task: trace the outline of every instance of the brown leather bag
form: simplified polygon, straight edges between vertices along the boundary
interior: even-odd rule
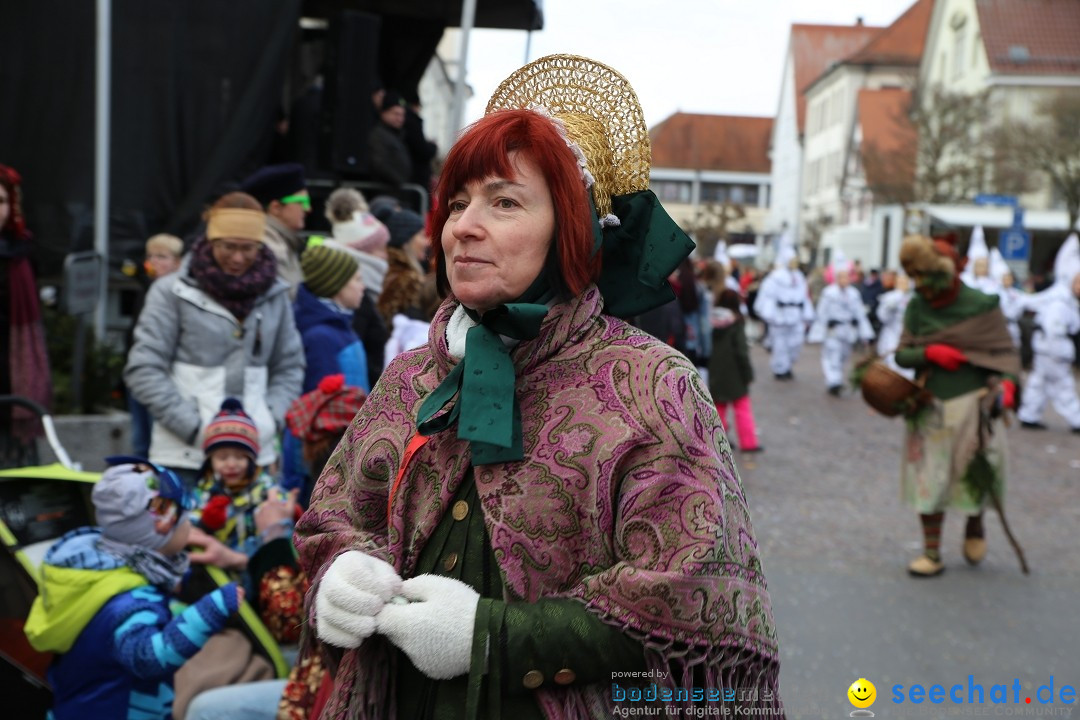
[[[198,653],[188,659],[175,675],[174,688],[173,718],[184,718],[189,704],[193,698],[203,691],[223,686],[274,679],[275,675],[272,665],[267,659],[255,652],[251,642],[245,634],[238,629],[229,628],[212,636]]]

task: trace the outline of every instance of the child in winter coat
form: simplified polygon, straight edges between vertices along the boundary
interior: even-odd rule
[[[256,508],[275,491],[276,483],[256,462],[260,448],[257,428],[252,418],[245,413],[242,404],[234,398],[226,398],[219,412],[205,428],[203,445],[205,459],[194,494],[196,504],[191,516],[195,527],[191,544],[201,545],[207,549],[193,556],[193,562],[213,565],[241,573],[246,569],[248,560],[262,544],[253,518]],[[207,543],[206,534],[219,542]]]
[[[749,395],[749,386],[754,379],[745,332],[745,322],[740,310],[741,298],[734,290],[724,289],[717,297],[711,312],[712,338],[708,377],[710,390],[723,426],[727,432],[727,407],[732,405],[739,445],[743,453],[761,452],[763,448],[759,443]]]
[[[41,590],[24,627],[30,643],[40,651],[58,653],[48,673],[55,697],[52,715],[56,720],[116,717],[171,718],[174,672],[219,630],[244,599],[244,592],[234,582],[211,592],[174,617],[168,604],[189,567],[185,547],[192,527],[185,511],[187,504],[182,483],[171,471],[138,458],[107,458],[112,465],[95,485],[92,495],[99,527],[84,527],[67,532],[47,552],[42,569]]]

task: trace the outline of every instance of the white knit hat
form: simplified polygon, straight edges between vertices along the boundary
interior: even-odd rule
[[[333,240],[349,248],[363,252],[373,253],[381,248],[385,248],[390,238],[390,233],[386,226],[378,220],[369,212],[355,211],[349,221],[334,223],[332,227]]]

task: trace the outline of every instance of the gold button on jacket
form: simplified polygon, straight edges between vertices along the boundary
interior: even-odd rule
[[[544,681],[544,677],[541,671],[535,670],[531,670],[524,675],[523,680],[523,685],[528,689],[535,689],[540,687]]]
[[[572,669],[564,668],[555,673],[553,677],[554,682],[559,685],[568,685],[574,682],[576,675]]]
[[[467,502],[463,500],[455,502],[452,509],[452,515],[455,520],[460,521],[466,518],[469,512],[469,506]]]

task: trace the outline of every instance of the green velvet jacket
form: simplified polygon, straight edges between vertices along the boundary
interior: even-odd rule
[[[544,718],[530,686],[538,680],[585,683],[609,680],[613,670],[645,670],[642,646],[619,629],[604,623],[576,599],[549,598],[533,603],[504,603],[503,584],[483,519],[471,470],[419,558],[417,574],[429,573],[461,580],[479,592],[490,612],[478,615],[478,624],[487,616],[486,627],[476,628],[500,648],[493,656],[501,658],[501,662],[491,664],[480,697],[480,717],[510,717],[524,720]],[[398,719],[453,720],[466,717],[467,675],[440,682],[426,677],[398,650],[399,679],[397,685]],[[485,662],[484,652],[473,662]]]
[[[962,284],[956,300],[948,306],[934,309],[922,295],[914,294],[905,311],[904,329],[916,338],[937,332],[980,314],[999,311],[998,296],[988,295]],[[987,377],[997,371],[966,362],[952,372],[927,361],[925,354],[925,344],[914,347],[901,348],[896,351],[895,359],[899,366],[916,369],[919,373],[928,372],[926,388],[939,399],[946,400],[971,392],[986,386]],[[1007,335],[1007,327],[1002,316],[1001,331]],[[966,350],[962,343],[957,343],[958,350]],[[1016,376],[1006,373],[1006,377],[1015,381]]]

